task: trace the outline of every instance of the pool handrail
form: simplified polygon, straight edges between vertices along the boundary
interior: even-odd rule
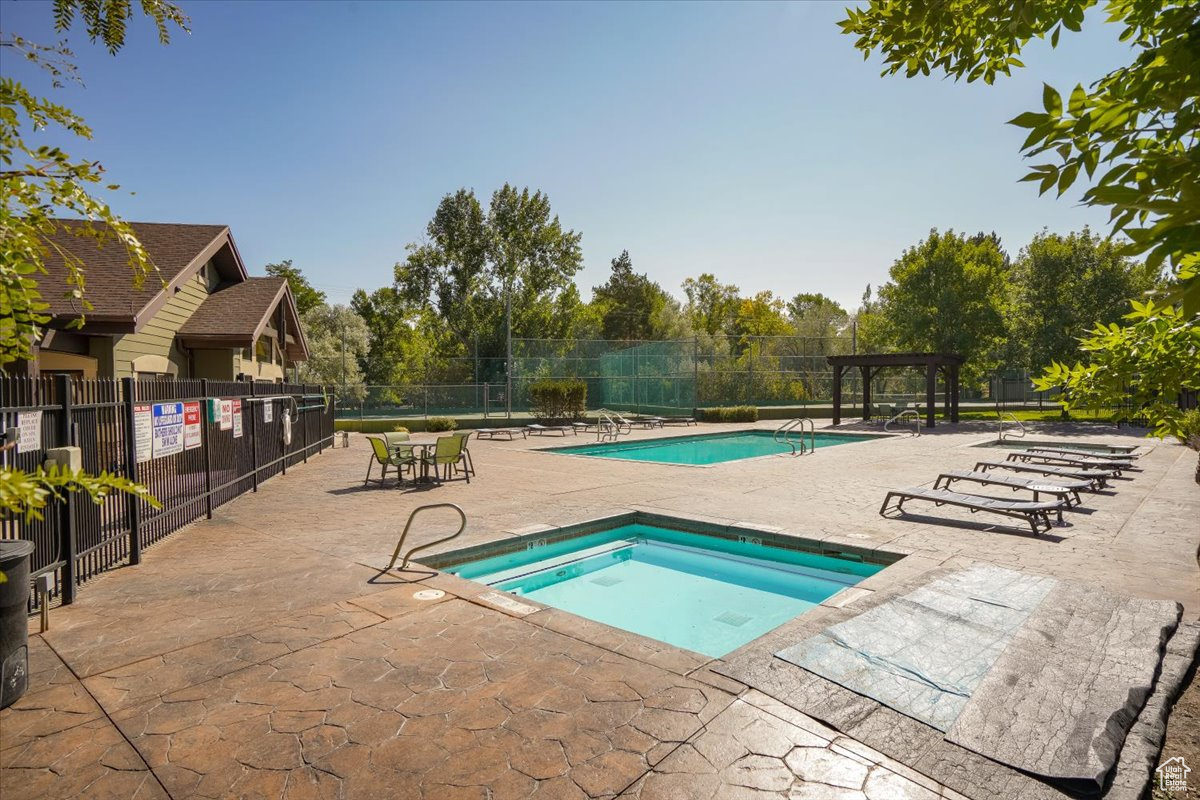
[[[921,437],[921,426],[922,422],[920,413],[914,409],[904,409],[894,415],[884,423],[884,431],[890,433],[890,425],[904,418],[911,417],[915,422],[915,431],[912,435],[915,437]]]
[[[441,508],[450,508],[457,512],[460,518],[460,524],[458,530],[449,536],[421,545],[411,548],[404,557],[400,568],[401,572],[406,569],[410,560],[415,553],[452,540],[462,534],[467,524],[467,517],[462,508],[456,503],[444,503],[428,504],[416,507],[410,514],[406,524],[394,550],[390,561],[384,572],[390,571],[395,565],[413,522],[420,512]]]
[[[1016,426],[1016,430],[1010,431],[1009,434],[1010,438],[1022,438],[1026,435],[1027,430],[1016,416],[1010,412],[997,412],[999,417],[999,423],[1000,429],[998,435],[998,441],[1003,441],[1005,436],[1005,422],[1006,418],[1012,421]]]
[[[800,435],[800,454],[811,453],[815,452],[815,422],[808,417],[790,419],[777,428],[772,438],[775,442],[788,445],[792,448],[792,455],[797,455],[795,442],[791,439],[790,434],[798,428]],[[810,445],[806,449],[804,441],[805,432],[809,434]]]

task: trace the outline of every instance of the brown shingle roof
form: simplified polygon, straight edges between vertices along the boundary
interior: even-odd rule
[[[65,251],[83,263],[86,277],[85,297],[95,308],[85,313],[89,321],[134,320],[138,314],[157,298],[165,283],[170,283],[216,244],[218,239],[228,239],[228,226],[160,223],[129,223],[158,270],[158,274],[148,274],[140,289],[133,288],[134,276],[125,247],[113,236],[100,245],[92,237],[77,235],[85,223],[73,220],[56,220],[57,226],[54,234],[46,238],[47,250],[45,265],[48,274],[39,279],[41,292],[53,316],[76,317],[83,310],[78,301],[65,295],[68,271],[60,251]],[[239,262],[235,269],[245,274]]]
[[[241,282],[220,288],[207,298],[177,332],[181,340],[196,345],[207,343],[216,345],[249,347],[261,332],[280,303],[284,304],[287,313],[288,333],[296,339],[296,346],[290,349],[294,357],[301,358],[307,354],[307,348],[285,277],[251,277]]]

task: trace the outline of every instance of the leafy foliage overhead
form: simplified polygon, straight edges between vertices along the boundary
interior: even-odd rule
[[[325,304],[326,300],[326,294],[318,290],[305,278],[300,269],[294,266],[291,258],[281,262],[266,265],[265,270],[269,276],[283,277],[287,280],[296,304],[298,313],[302,316],[306,315],[311,311]]]
[[[1169,264],[1177,280],[1169,299],[1182,301],[1185,316],[1200,312],[1200,16],[1190,0],[1108,0],[1107,21],[1121,25],[1120,39],[1133,47],[1133,60],[1086,87],[1079,85],[1065,93],[1045,85],[1041,110],[1024,112],[1010,123],[1030,131],[1023,147],[1026,156],[1050,158],[1035,165],[1023,180],[1038,182],[1040,191],[1066,192],[1083,172],[1092,183],[1082,196],[1086,204],[1109,208],[1114,233],[1124,233],[1129,239],[1127,254],[1144,254],[1152,269]],[[884,57],[884,75],[902,72],[909,77],[941,71],[958,79],[992,81],[1023,65],[1018,56],[1032,38],[1047,38],[1056,47],[1063,30],[1079,31],[1094,0],[1056,0],[1047,3],[1024,0],[873,0],[865,9],[848,9],[842,30],[858,37],[855,44],[867,56],[876,51]]]
[[[662,319],[664,308],[674,301],[659,284],[649,279],[647,275],[634,272],[632,260],[627,250],[611,261],[611,273],[607,282],[593,289],[593,301],[601,316],[601,336],[606,339],[627,341],[661,339],[664,333]]]

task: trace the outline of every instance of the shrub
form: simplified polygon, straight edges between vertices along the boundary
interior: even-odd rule
[[[696,420],[704,422],[758,422],[758,410],[757,406],[744,405],[742,406],[735,406],[700,408],[696,409]]]
[[[586,407],[587,385],[584,381],[575,379],[543,379],[529,385],[529,393],[531,410],[535,417],[546,420],[557,420],[578,419],[582,417]]]
[[[429,417],[426,423],[426,430],[429,432],[442,432],[453,431],[458,427],[457,422],[454,418],[446,417]]]
[[[408,433],[410,432],[409,428],[402,425],[397,425],[392,428],[392,432],[403,433]]]

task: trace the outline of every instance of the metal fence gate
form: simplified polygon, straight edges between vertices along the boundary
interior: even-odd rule
[[[70,495],[50,501],[40,519],[0,515],[0,539],[26,539],[35,543],[30,577],[50,574],[53,579],[51,596],[66,605],[74,601],[78,586],[107,569],[140,562],[141,550],[202,517],[211,518],[213,509],[256,487],[262,482],[332,445],[335,402],[320,386],[196,380],[81,379],[62,375],[46,377],[0,376],[0,420],[4,431],[17,426],[21,443],[0,453],[4,466],[31,472],[44,462],[48,448],[79,446],[84,471],[95,474],[106,470],[145,485],[163,508],[117,493],[98,505],[85,496]],[[185,436],[156,448],[154,419],[182,413]],[[284,427],[290,427],[290,442],[285,442]]]

